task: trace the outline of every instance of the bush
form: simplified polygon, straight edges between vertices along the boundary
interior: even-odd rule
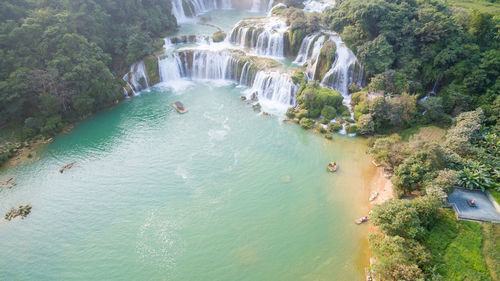
[[[302,128],[307,129],[312,129],[314,126],[315,121],[314,123],[314,121],[308,118],[302,118],[299,123]]]
[[[406,200],[390,200],[380,205],[375,207],[371,219],[372,223],[376,226],[379,226],[384,233],[390,236],[399,236],[404,238],[413,239],[420,237],[425,233],[424,229],[421,224],[418,211],[412,201]]]
[[[296,114],[296,112],[294,108],[292,107],[291,107],[287,109],[286,116],[290,119],[291,119],[295,118]]]
[[[327,105],[325,106],[324,106],[321,112],[321,114],[325,119],[330,120],[334,119],[337,115],[337,113],[334,107],[332,106]]]
[[[358,125],[358,132],[362,135],[370,135],[374,133],[374,123],[371,114],[364,114],[359,118]]]
[[[328,124],[328,131],[332,132],[336,132],[340,131],[343,127],[340,123],[335,122]]]
[[[326,133],[326,130],[322,124],[318,124],[316,127],[318,131],[319,132],[323,134]]]
[[[308,116],[309,114],[308,110],[304,109],[299,110],[296,114],[296,117],[300,119],[301,119]]]
[[[349,134],[353,134],[357,133],[357,126],[355,125],[350,125],[346,127],[346,132]]]

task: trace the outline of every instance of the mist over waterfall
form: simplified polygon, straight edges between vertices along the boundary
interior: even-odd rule
[[[274,2],[274,0],[253,0],[252,4],[251,11],[254,12],[270,11],[273,6]]]
[[[134,95],[141,91],[149,88],[149,84],[148,79],[145,68],[144,61],[139,61],[141,62],[136,63],[131,66],[130,70],[127,74],[126,73],[122,79],[127,83],[131,90]]]
[[[363,81],[363,70],[356,57],[350,49],[345,44],[337,34],[331,34],[330,39],[334,41],[336,45],[336,56],[335,61],[330,70],[325,75],[321,83],[325,86],[336,90],[344,96],[344,104],[350,105],[351,97],[349,93],[349,86],[353,83],[361,85]]]
[[[285,33],[289,30],[286,24],[282,19],[276,18],[263,18],[265,19],[240,21],[232,31],[229,38],[231,42],[245,48],[251,49],[251,51],[260,56],[275,57],[279,57],[281,58],[286,56],[285,49]]]

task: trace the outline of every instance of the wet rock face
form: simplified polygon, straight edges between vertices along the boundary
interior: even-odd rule
[[[5,219],[9,221],[19,216],[23,219],[31,212],[32,207],[30,205],[26,205],[24,206],[22,205],[17,208],[13,208],[5,215]]]

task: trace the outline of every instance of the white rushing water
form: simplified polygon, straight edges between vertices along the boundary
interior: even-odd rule
[[[215,9],[231,9],[232,7],[231,0],[177,0],[172,0],[172,13],[176,18],[178,22],[186,22],[190,18]],[[183,1],[187,4],[183,6]]]
[[[285,58],[285,34],[288,30],[288,27],[282,19],[275,17],[270,17],[266,18],[240,21],[231,32],[228,38],[231,42],[245,48],[249,48],[254,53],[260,56],[281,58]]]
[[[134,95],[135,95],[141,91],[149,88],[149,84],[148,79],[145,68],[144,62],[140,60],[140,62],[133,64],[130,69],[129,73],[125,74],[126,75],[122,78],[127,83]]]
[[[332,8],[336,5],[334,0],[308,0],[304,2],[304,11],[309,13],[314,12],[321,13],[325,11],[327,9]]]
[[[306,65],[305,74],[309,80],[314,79],[316,72],[318,61],[320,54],[325,42],[327,42],[325,35],[318,33],[307,36],[302,42],[297,58],[295,59],[294,63],[300,65]]]
[[[337,34],[332,33],[329,39],[334,41],[336,45],[336,58],[331,68],[325,75],[322,81],[322,85],[338,91],[344,96],[344,104],[350,107],[351,97],[349,93],[349,87],[352,82],[361,86],[363,77],[363,71],[356,57],[350,49],[345,44]]]
[[[247,98],[252,99],[258,99],[258,100],[264,111],[271,112],[277,112],[284,113],[288,108],[296,105],[296,94],[299,87],[293,83],[291,78],[289,75],[277,72],[273,72],[259,71],[257,74],[255,79],[251,88],[246,91]]]
[[[268,12],[272,9],[274,2],[274,0],[253,0],[252,3],[251,12],[261,12],[265,11]]]

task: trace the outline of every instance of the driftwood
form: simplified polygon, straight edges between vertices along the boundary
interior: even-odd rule
[[[13,208],[5,215],[5,219],[9,221],[19,216],[23,219],[31,212],[32,207],[29,205],[22,206],[22,205],[17,208]]]
[[[62,173],[66,171],[67,170],[71,169],[76,163],[77,162],[73,162],[71,163],[66,165],[59,170],[60,173]]]

